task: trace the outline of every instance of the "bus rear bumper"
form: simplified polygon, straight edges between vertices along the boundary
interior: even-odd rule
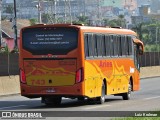
[[[83,88],[82,85],[83,87],[82,83],[77,84],[70,86],[29,86],[25,84],[22,84],[21,82],[21,95],[29,98],[33,98],[46,96],[50,96],[50,95],[54,96],[69,97],[84,96]]]

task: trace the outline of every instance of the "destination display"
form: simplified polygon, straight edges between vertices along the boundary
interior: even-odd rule
[[[69,44],[71,42],[69,41],[65,41],[64,37],[63,39],[64,35],[65,34],[50,34],[44,33],[46,34],[35,34],[35,39],[29,43],[31,44],[35,44],[33,45],[39,44],[43,44],[41,45],[46,44],[61,44],[61,45],[65,44]]]
[[[72,28],[63,28],[49,29],[37,28],[33,28],[31,29],[27,29],[24,31],[23,32],[22,40],[23,48],[32,53],[33,54],[66,54],[70,51],[76,48],[77,47],[78,35],[78,31]]]

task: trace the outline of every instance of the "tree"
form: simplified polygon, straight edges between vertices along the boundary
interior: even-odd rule
[[[77,21],[73,21],[73,23],[79,24],[83,24],[88,25],[88,17],[83,15],[84,16],[78,16],[77,18],[78,20]]]
[[[125,28],[126,26],[126,22],[124,18],[124,15],[119,15],[117,19],[115,19],[111,20],[107,19],[102,20],[104,21],[104,25],[107,26],[115,27],[119,26]]]
[[[142,29],[143,23],[138,23],[140,24],[135,25],[132,29],[136,31],[139,35],[139,37],[142,41],[142,32],[143,30]]]
[[[35,25],[37,22],[37,20],[33,18],[31,19],[30,20],[30,25]]]
[[[42,16],[42,23],[48,23],[49,22],[48,18],[50,17],[49,14],[47,14],[43,13]]]
[[[103,19],[105,27],[106,25],[107,27],[109,23],[109,19]]]
[[[8,5],[4,11],[4,12],[8,13],[12,15],[14,10],[12,5]]]
[[[118,18],[118,22],[119,26],[123,27],[124,29],[126,26],[126,20],[124,19],[124,15],[119,15]]]

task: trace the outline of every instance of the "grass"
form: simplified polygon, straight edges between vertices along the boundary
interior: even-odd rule
[[[116,118],[112,120],[160,120],[160,117],[129,117],[125,118]]]
[[[151,113],[156,114],[159,116],[157,117],[132,117],[118,118],[114,118],[111,120],[160,120],[160,111],[156,111],[150,112],[147,111],[147,113]],[[145,111],[145,113],[146,113],[146,112]]]

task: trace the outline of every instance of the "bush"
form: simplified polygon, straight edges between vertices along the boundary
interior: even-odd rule
[[[35,25],[37,22],[37,20],[33,18],[31,19],[30,20],[30,25]]]

